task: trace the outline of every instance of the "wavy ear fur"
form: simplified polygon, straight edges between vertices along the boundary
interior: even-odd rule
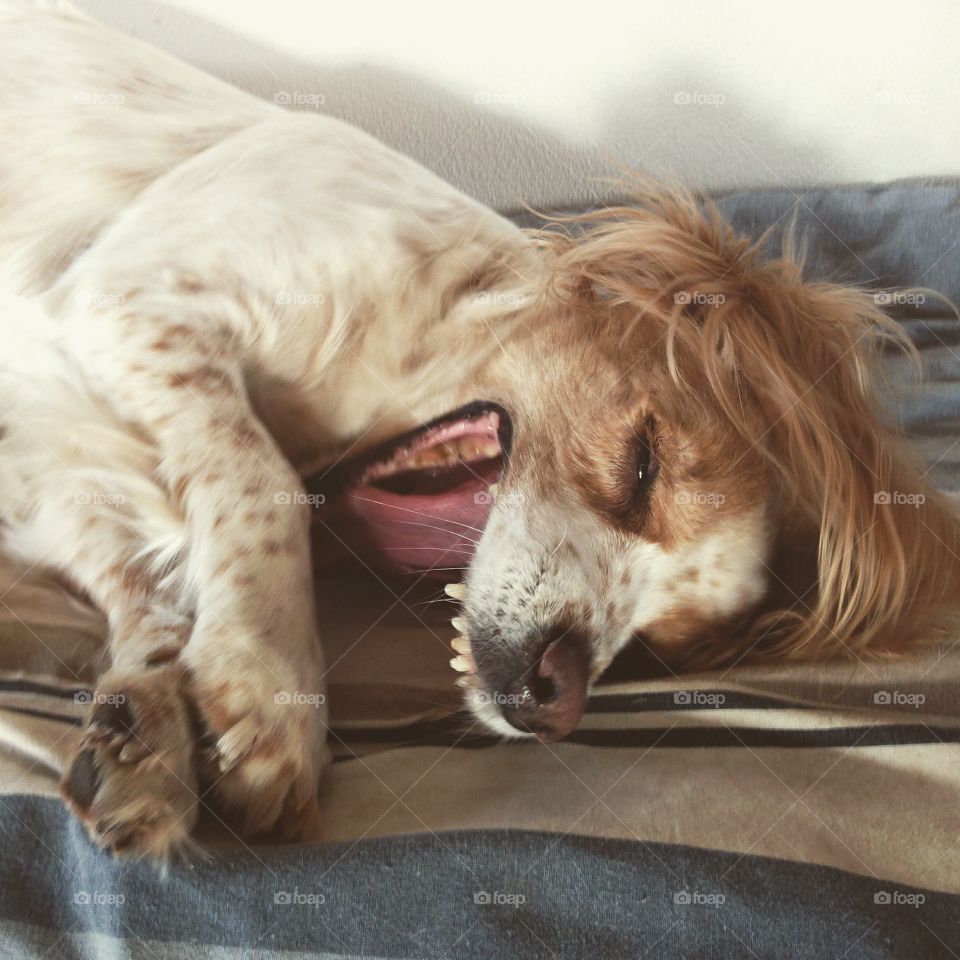
[[[789,236],[783,258],[764,259],[761,247],[737,236],[712,205],[680,193],[652,193],[634,205],[590,214],[587,232],[575,239],[550,230],[540,235],[555,254],[554,293],[584,309],[626,306],[638,322],[663,324],[669,370],[678,388],[707,391],[751,449],[759,451],[768,465],[779,530],[770,601],[735,647],[791,657],[900,652],[914,643],[936,641],[960,621],[960,514],[955,503],[927,483],[881,415],[870,377],[882,345],[914,350],[898,325],[876,307],[873,296],[856,288],[804,280]]]

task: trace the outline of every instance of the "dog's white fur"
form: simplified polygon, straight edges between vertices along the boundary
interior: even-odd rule
[[[125,691],[143,728],[154,718],[132,693],[152,658],[167,664],[149,677],[170,704],[192,698],[217,735],[213,793],[249,832],[296,819],[312,801],[322,756],[325,713],[313,706],[277,705],[277,691],[317,694],[324,688],[310,577],[307,512],[298,471],[360,439],[368,444],[462,404],[462,384],[486,354],[475,346],[477,331],[504,309],[474,295],[448,297],[475,275],[515,259],[500,287],[507,292],[534,255],[519,230],[365,134],[332,118],[292,114],[243,94],[125,36],[114,34],[63,7],[47,12],[7,3],[0,14],[0,123],[5,135],[0,170],[0,264],[5,285],[1,335],[14,347],[3,371],[5,436],[0,467],[7,549],[68,573],[110,616],[112,667],[99,692]],[[97,753],[108,774],[92,810],[81,811],[96,839],[112,846],[164,852],[190,830],[196,815],[197,776],[191,769],[168,771],[165,760],[190,768],[194,735],[182,709],[151,760],[152,780]]]
[[[6,2],[0,9],[0,274],[5,292],[0,330],[8,349],[2,372],[4,440],[0,444],[0,501],[7,550],[64,572],[108,614],[112,666],[97,688],[101,705],[125,697],[136,723],[132,738],[95,707],[78,769],[96,789],[72,802],[94,838],[108,847],[166,854],[192,830],[201,791],[252,833],[280,825],[294,834],[312,808],[324,751],[323,672],[310,575],[308,520],[301,477],[308,471],[480,398],[504,404],[519,428],[505,495],[495,507],[467,579],[469,623],[496,620],[484,640],[524,659],[531,634],[571,613],[593,640],[589,672],[595,678],[636,633],[695,610],[697,623],[729,619],[761,599],[772,545],[770,506],[759,493],[736,510],[688,509],[684,536],[632,536],[601,519],[577,477],[621,453],[605,450],[590,426],[612,422],[613,396],[627,436],[635,413],[621,399],[644,397],[649,370],[596,341],[562,310],[541,312],[544,249],[517,228],[359,130],[325,116],[292,114],[252,98],[137,42],[61,8],[48,12]],[[681,465],[694,462],[692,432],[720,435],[702,412],[696,424],[675,421],[665,441]],[[673,507],[699,495],[695,470],[664,477]],[[467,697],[488,725],[515,734],[478,688]],[[198,746],[193,711],[213,737]],[[729,479],[732,501],[745,485]]]

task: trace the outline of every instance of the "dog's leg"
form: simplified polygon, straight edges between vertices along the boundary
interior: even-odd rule
[[[61,570],[108,615],[110,666],[95,685],[83,738],[61,782],[62,793],[95,842],[116,852],[151,853],[163,858],[186,840],[197,818],[196,725],[192,717],[185,672],[176,660],[187,639],[191,622],[181,603],[182,586],[175,569],[159,570],[164,545],[172,556],[177,551],[177,517],[164,514],[164,492],[154,485],[152,503],[144,503],[152,485],[144,478],[99,464],[83,465],[65,461],[70,456],[62,442],[59,454],[32,440],[33,456],[5,460],[4,475],[18,465],[17,484],[6,487],[5,514],[9,525],[8,546],[28,560]],[[143,538],[144,531],[166,526],[169,534],[157,551]],[[106,486],[89,478],[95,471],[112,474]],[[28,422],[15,426],[21,434],[32,433]],[[0,443],[0,455],[8,455],[8,447]]]
[[[167,484],[188,519],[186,578],[195,599],[196,620],[191,638],[177,660],[190,676],[190,691],[201,721],[217,744],[215,762],[200,765],[201,786],[244,833],[255,834],[279,826],[295,835],[314,808],[319,768],[325,756],[326,711],[313,594],[309,546],[309,516],[300,481],[248,404],[242,374],[243,360],[235,328],[213,322],[197,308],[204,295],[194,296],[184,281],[175,310],[166,299],[164,312],[146,294],[125,296],[122,311],[90,313],[77,324],[85,335],[76,352],[121,417],[151,434]]]
[[[175,658],[187,639],[189,620],[158,592],[151,597],[128,581],[141,576],[136,560],[108,555],[114,531],[105,525],[89,526],[85,554],[68,559],[73,576],[97,585],[98,603],[110,613],[112,666],[96,683],[83,740],[61,783],[62,793],[95,842],[116,852],[149,853],[165,858],[186,840],[196,823],[198,802],[196,763],[197,731],[188,692],[187,676]]]

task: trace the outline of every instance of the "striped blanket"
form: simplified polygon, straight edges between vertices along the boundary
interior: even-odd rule
[[[838,662],[814,666],[738,666],[716,673],[605,683],[594,692],[579,730],[560,744],[503,743],[484,734],[460,712],[448,660],[450,601],[427,582],[325,582],[317,585],[330,658],[334,762],[323,783],[320,821],[308,842],[286,847],[245,846],[211,815],[201,828],[209,852],[161,872],[150,864],[113,860],[92,848],[56,798],[57,779],[77,741],[91,686],[103,664],[103,620],[45,572],[6,561],[0,567],[0,954],[13,958],[385,957],[402,958],[757,957],[960,958],[960,646],[948,645],[907,662]],[[794,211],[810,243],[813,273],[878,286],[923,285],[960,301],[960,184],[940,184],[730,194],[720,205],[738,227],[756,235]],[[919,386],[891,359],[891,401],[939,486],[960,491],[960,323],[932,300],[894,309],[922,351],[928,379]]]

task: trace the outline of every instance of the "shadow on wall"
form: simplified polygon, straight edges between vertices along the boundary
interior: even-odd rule
[[[622,184],[608,183],[633,170],[659,180],[710,189],[838,182],[848,178],[824,145],[796,141],[783,118],[759,115],[735,90],[716,91],[708,79],[684,65],[655,79],[638,74],[598,106],[594,129],[582,142],[572,142],[527,119],[523,111],[523,92],[477,91],[472,101],[416,77],[374,64],[323,66],[268,47],[194,14],[151,0],[150,30],[144,30],[143,8],[136,3],[118,5],[116,0],[78,0],[77,5],[99,20],[176,53],[178,57],[256,95],[273,99],[291,109],[314,110],[351,122],[418,161],[470,195],[503,211],[517,210],[527,204],[539,208],[600,202],[622,196]],[[640,155],[625,155],[622,146],[639,129],[647,132]]]

